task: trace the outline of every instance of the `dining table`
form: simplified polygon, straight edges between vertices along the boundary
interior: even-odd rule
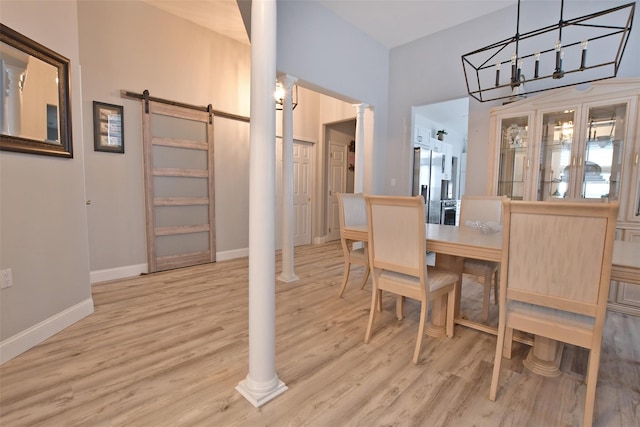
[[[464,226],[456,226],[426,223],[426,236],[427,250],[436,254],[435,263],[437,267],[457,272],[462,279],[462,273],[464,258],[470,258],[500,262],[502,254],[502,232],[486,234],[475,228]],[[425,327],[425,333],[430,336],[440,337],[445,335],[445,326],[447,301],[446,296],[432,302],[430,324]],[[455,294],[456,302],[454,315],[455,323],[481,330],[487,332],[497,334],[497,328],[477,322],[470,321],[460,315],[460,305],[462,289],[462,280],[460,279],[455,286]],[[344,238],[366,242],[368,238],[368,225],[353,225],[344,227]]]
[[[501,262],[502,254],[503,233],[499,231],[486,233],[477,228],[464,225],[458,226],[427,223],[426,228],[427,251],[436,253],[435,265],[459,273],[460,278],[455,286],[456,301],[454,315],[455,323],[491,334],[497,335],[497,327],[467,319],[460,311],[462,292],[462,279],[463,263],[465,258]],[[532,348],[524,365],[534,372],[546,376],[559,376],[559,366],[562,349],[561,343],[542,337],[514,336],[514,340],[529,344]],[[612,260],[611,279],[640,285],[640,243],[615,240]],[[445,327],[447,300],[446,295],[432,302],[431,323],[425,327],[425,333],[430,336],[440,337],[445,335]],[[344,227],[345,238],[366,242],[368,238],[368,226],[364,224]]]

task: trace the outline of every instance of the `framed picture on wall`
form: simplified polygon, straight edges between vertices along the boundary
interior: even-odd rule
[[[116,105],[93,101],[94,137],[94,150],[99,151],[119,153],[124,153],[123,111],[123,106]]]

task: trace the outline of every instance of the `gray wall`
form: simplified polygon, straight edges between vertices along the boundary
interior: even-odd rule
[[[73,160],[28,154],[0,152],[0,268],[12,268],[14,287],[0,290],[0,339],[3,345],[2,356],[3,360],[15,348],[6,339],[48,320],[40,329],[40,336],[31,338],[38,340],[46,338],[50,331],[56,332],[70,322],[93,311],[89,280],[88,239],[84,187],[81,95],[78,38],[76,22],[76,4],[72,1],[59,2],[41,1],[3,1],[1,5],[2,23],[70,59],[72,106]]]
[[[467,95],[461,60],[461,56],[466,53],[512,36],[515,32],[516,7],[513,6],[399,47],[391,49],[389,88],[389,135],[386,191],[390,193],[409,194],[410,188],[411,107],[459,98]],[[468,148],[466,194],[485,195],[486,189],[489,138],[489,120],[490,108],[502,104],[502,101],[480,103],[470,98],[469,111]],[[557,24],[559,16],[559,1],[530,1],[521,3],[521,31],[529,31],[543,26]],[[618,77],[640,77],[640,32],[635,27],[631,34],[619,72]],[[628,3],[624,1],[565,2],[565,20],[597,11]],[[388,185],[390,178],[396,178],[398,183],[395,188]],[[597,59],[597,52],[590,50],[589,58]]]

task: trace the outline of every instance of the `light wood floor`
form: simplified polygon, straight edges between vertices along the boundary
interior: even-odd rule
[[[337,297],[343,263],[339,243],[296,248],[296,271],[301,280],[287,284],[277,282],[277,373],[290,390],[256,410],[234,388],[248,373],[247,348],[247,259],[236,260],[94,285],[95,313],[0,367],[0,425],[5,426],[493,426],[577,426],[581,424],[585,387],[581,379],[586,367],[587,352],[568,346],[562,364],[563,376],[544,379],[523,369],[522,362],[529,347],[515,342],[513,359],[504,363],[497,402],[488,401],[489,388],[496,337],[457,325],[454,339],[425,337],[419,366],[410,363],[417,331],[418,305],[407,300],[404,321],[394,319],[394,299],[387,295],[370,344],[363,343],[370,299],[370,284],[362,291],[358,285],[363,270],[356,266],[343,300]],[[595,410],[595,426],[639,426],[640,414],[640,318],[608,313]],[[465,279],[463,310],[480,312],[479,287]]]

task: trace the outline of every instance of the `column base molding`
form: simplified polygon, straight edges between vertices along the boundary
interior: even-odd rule
[[[263,387],[261,387],[250,380],[248,376],[236,386],[236,390],[250,402],[256,409],[284,392],[288,390],[288,388],[276,375],[273,382],[271,381]],[[275,382],[275,387],[271,384]]]
[[[287,283],[292,282],[299,280],[299,277],[293,273],[294,274],[287,274],[281,273],[280,276],[278,276],[277,280]]]
[[[533,372],[539,375],[547,377],[556,377],[561,375],[560,366],[563,352],[564,344],[559,342],[553,342],[554,346],[549,348],[550,353],[550,357],[540,357],[536,352],[535,345],[541,346],[539,341],[536,341],[530,350],[527,357],[523,362],[524,367]]]

